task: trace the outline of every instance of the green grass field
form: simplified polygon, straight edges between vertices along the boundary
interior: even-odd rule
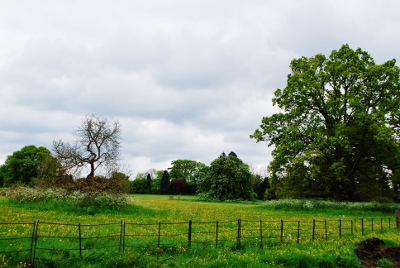
[[[20,240],[0,240],[0,252],[26,249],[34,242],[29,239],[34,231],[33,223],[39,220],[35,256],[35,267],[287,267],[359,267],[359,263],[354,251],[357,243],[369,237],[379,237],[390,245],[400,245],[400,231],[395,229],[394,205],[389,207],[376,204],[339,204],[310,201],[288,200],[280,202],[228,203],[201,202],[194,196],[135,195],[131,197],[131,205],[119,211],[103,210],[95,208],[78,208],[74,210],[62,203],[32,204],[9,203],[4,197],[0,197],[0,223],[27,223],[18,225],[14,224],[0,224],[0,239],[15,237],[27,237]],[[0,253],[0,267],[25,267],[29,265],[27,261],[31,252]],[[192,235],[190,248],[188,241],[189,220],[192,220]],[[123,228],[126,236],[122,247],[120,233]],[[238,235],[238,223],[241,227]],[[81,242],[76,238],[81,236]]]

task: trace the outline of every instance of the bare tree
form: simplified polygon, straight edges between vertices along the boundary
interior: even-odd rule
[[[81,125],[75,133],[76,139],[75,143],[72,145],[68,142],[64,142],[60,140],[53,142],[53,150],[56,156],[67,169],[70,170],[80,171],[89,165],[90,172],[87,176],[87,181],[89,185],[91,180],[95,175],[95,171],[102,165],[109,167],[113,167],[118,163],[119,157],[121,127],[118,120],[111,120],[107,118],[102,118],[94,115],[84,117]]]

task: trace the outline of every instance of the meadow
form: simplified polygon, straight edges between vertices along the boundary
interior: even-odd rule
[[[258,202],[202,202],[195,196],[135,195],[130,197],[130,204],[118,211],[93,207],[85,208],[72,207],[60,202],[50,202],[34,204],[11,202],[0,196],[0,223],[25,223],[18,225],[0,224],[0,238],[20,236],[27,239],[15,240],[1,240],[0,251],[17,251],[29,247],[30,243],[35,243],[40,250],[35,251],[35,267],[360,267],[360,263],[355,253],[356,244],[370,237],[379,237],[389,245],[400,245],[400,232],[395,227],[394,210],[400,208],[397,204],[359,203],[338,203],[323,201],[301,200],[289,200]],[[0,254],[0,267],[26,267],[30,265],[27,259],[31,251]],[[39,226],[37,242],[29,239],[35,230],[33,223]],[[76,237],[83,237],[80,247],[80,252]],[[125,235],[121,246],[121,229]],[[188,229],[192,235],[188,244]]]

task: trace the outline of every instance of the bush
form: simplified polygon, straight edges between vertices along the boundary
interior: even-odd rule
[[[265,207],[271,208],[279,210],[316,210],[321,209],[325,210],[330,209],[339,210],[362,211],[391,212],[400,209],[400,204],[394,203],[388,203],[366,202],[338,202],[318,200],[302,199],[278,199],[280,200],[265,201],[264,204]]]
[[[128,205],[128,196],[124,194],[120,194],[109,192],[82,192],[78,190],[72,191],[60,188],[46,188],[48,189],[32,188],[19,185],[10,188],[2,192],[2,195],[6,196],[10,200],[19,203],[30,203],[34,202],[41,203],[62,202],[67,205],[72,205],[78,207],[91,207],[102,208],[119,209],[127,205]]]

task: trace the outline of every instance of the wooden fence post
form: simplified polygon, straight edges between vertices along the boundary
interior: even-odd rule
[[[122,248],[123,253],[125,249],[125,244],[126,230],[126,223],[124,220],[123,225],[123,233]]]
[[[400,210],[396,210],[395,212],[396,218],[396,228],[399,229],[400,229]]]
[[[82,224],[78,223],[78,231],[79,239],[79,243],[80,257],[82,257],[82,242],[81,229],[81,225]]]
[[[263,248],[263,231],[262,224],[262,220],[260,220],[260,248]]]
[[[241,219],[238,219],[238,223],[237,238],[237,247],[240,248],[241,242]]]
[[[35,234],[36,226],[37,224],[35,220],[33,223],[32,235],[30,251],[30,262],[33,266],[34,264],[33,251],[35,243],[36,238]]]
[[[281,220],[280,233],[280,241],[283,242],[284,227],[284,223],[282,218]]]
[[[314,241],[315,237],[315,219],[313,219],[312,230],[312,241]]]
[[[192,236],[192,220],[189,220],[189,224],[188,237],[188,244],[189,248],[191,246]]]
[[[33,267],[35,267],[36,251],[37,245],[38,235],[39,219],[36,223],[34,234],[34,245],[33,252],[32,263]]]
[[[325,219],[324,223],[325,231],[325,240],[328,240],[328,235],[327,226],[327,222]]]
[[[300,241],[300,221],[298,221],[297,230],[297,243],[301,242]]]
[[[361,218],[362,228],[362,234],[364,237],[364,220],[365,219]]]

